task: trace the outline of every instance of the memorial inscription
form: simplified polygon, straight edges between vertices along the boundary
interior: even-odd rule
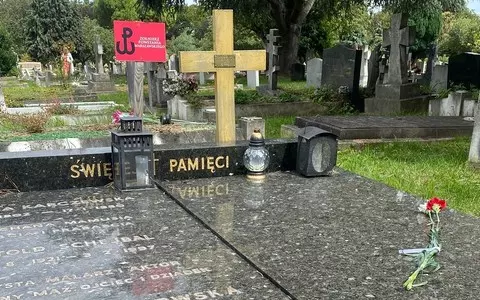
[[[155,299],[159,300],[186,299],[248,299],[261,297],[265,299],[288,299],[285,295],[237,256],[210,232],[199,225],[185,212],[158,190],[142,191],[121,194],[106,188],[13,194],[3,197],[0,207],[0,299]],[[228,193],[228,186],[221,185],[197,189],[199,194],[214,193],[223,194]]]

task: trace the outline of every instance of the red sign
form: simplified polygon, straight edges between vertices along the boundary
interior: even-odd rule
[[[156,62],[166,62],[166,40],[165,23],[149,23],[133,21],[114,21],[115,58],[120,61]]]

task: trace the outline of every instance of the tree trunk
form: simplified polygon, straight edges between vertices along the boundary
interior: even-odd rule
[[[280,61],[280,73],[285,74],[290,74],[291,64],[298,62],[298,54],[299,42],[301,31],[301,26],[297,24],[290,24],[289,29],[288,27],[288,32],[281,32],[283,38],[286,40],[282,41],[282,45]]]

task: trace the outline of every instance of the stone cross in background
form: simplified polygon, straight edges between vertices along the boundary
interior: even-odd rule
[[[103,56],[103,46],[99,35],[96,35],[95,38],[94,50],[95,54],[95,60],[97,72],[99,74],[104,74],[105,72],[104,73]]]
[[[415,38],[415,28],[411,26],[407,27],[408,15],[399,13],[392,16],[391,27],[383,31],[383,42],[382,46],[389,48],[389,60],[388,71],[385,75],[383,84],[403,84],[408,82],[407,46],[408,47],[414,44]]]
[[[268,60],[268,79],[269,83],[268,85],[270,90],[277,90],[277,73],[280,69],[279,62],[279,50],[278,52],[280,46],[278,45],[280,38],[278,29],[271,29],[267,36],[268,46],[267,44]]]

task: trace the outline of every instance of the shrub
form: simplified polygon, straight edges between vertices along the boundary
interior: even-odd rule
[[[6,118],[10,120],[12,123],[17,124],[21,127],[25,129],[26,132],[31,133],[41,133],[45,131],[46,125],[51,115],[45,112],[44,113],[30,114],[20,115],[22,114],[12,115],[6,115]]]
[[[198,84],[194,76],[190,76],[180,75],[171,79],[167,79],[163,81],[163,86],[164,92],[170,95],[177,95],[184,96],[198,91]]]
[[[349,100],[351,95],[350,93],[341,93],[338,91],[336,91],[329,87],[319,87],[315,92],[315,94],[312,98],[312,102],[322,104],[326,109],[325,115],[340,115],[351,114],[355,113],[355,109],[351,105]]]
[[[54,101],[50,103],[50,105],[45,108],[45,110],[48,114],[55,115],[65,115],[70,114],[68,115],[78,114],[80,111],[77,106],[76,106],[72,104],[63,104],[58,100],[54,100]]]

